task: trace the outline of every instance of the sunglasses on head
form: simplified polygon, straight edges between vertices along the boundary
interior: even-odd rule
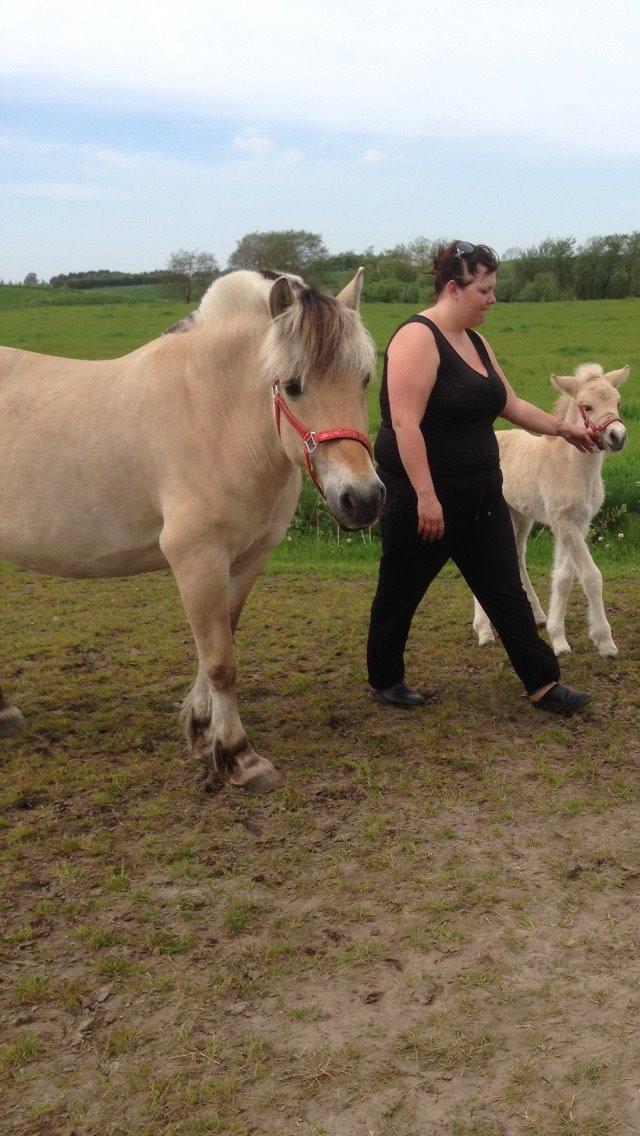
[[[468,242],[459,242],[456,246],[454,257],[458,260],[473,253],[477,246]]]

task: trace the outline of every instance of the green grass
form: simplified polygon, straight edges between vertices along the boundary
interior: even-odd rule
[[[640,318],[640,298],[627,300],[496,305],[482,330],[487,335],[506,374],[518,393],[550,411],[557,393],[549,384],[549,373],[572,373],[577,365],[586,361],[600,362],[606,370],[630,363],[631,378],[622,390],[622,414],[629,428],[629,440],[623,453],[605,461],[604,474],[609,504],[626,505],[630,511],[640,512],[640,431],[635,427],[640,419],[640,352],[637,329]],[[108,358],[120,356],[162,333],[173,322],[182,317],[194,306],[154,296],[154,286],[76,291],[0,286],[0,341],[5,345],[69,357]],[[414,311],[413,306],[404,304],[364,304],[361,314],[377,345],[379,378],[385,347],[395,328]],[[370,432],[373,437],[379,424],[378,384],[371,384],[368,394]],[[332,529],[321,507],[309,521],[308,529],[319,523],[324,532]]]

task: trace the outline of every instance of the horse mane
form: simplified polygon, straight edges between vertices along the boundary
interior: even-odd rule
[[[306,286],[296,296],[297,301],[271,323],[262,351],[263,362],[270,380],[296,377],[302,380],[311,371],[316,378],[330,379],[347,370],[361,372],[365,377],[371,374],[375,365],[375,347],[357,312],[331,297]]]
[[[585,363],[578,366],[573,375],[583,383],[594,381],[603,377],[604,373],[602,365],[594,363]],[[569,393],[562,392],[556,400],[554,406],[554,410],[557,416],[561,419],[565,418],[572,403],[576,401]]]
[[[261,271],[239,270],[220,277],[209,287],[197,309],[164,333],[187,333],[204,324],[218,324],[243,315],[250,316],[254,325],[256,315],[264,315],[270,322],[262,351],[262,361],[270,381],[296,376],[301,379],[311,370],[317,377],[330,378],[347,369],[370,374],[375,367],[375,348],[356,311],[346,307],[333,298],[306,284],[299,276],[267,270]],[[297,300],[275,319],[270,319],[269,298],[273,282],[280,277],[286,277]]]

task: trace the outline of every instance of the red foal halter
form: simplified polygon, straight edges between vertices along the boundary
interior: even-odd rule
[[[590,419],[583,405],[578,403],[578,408],[583,419],[585,427],[589,430],[598,449],[603,450],[602,435],[608,426],[617,421],[624,425],[621,419],[617,415],[611,414],[605,417],[602,422],[596,425]]]
[[[343,428],[316,432],[308,430],[303,424],[292,412],[280,394],[280,384],[277,380],[272,386],[275,421],[278,433],[281,438],[280,421],[281,412],[303,441],[306,465],[311,478],[319,492],[324,496],[323,491],[317,479],[313,465],[312,456],[320,444],[334,440],[355,440],[364,446],[371,457],[373,456],[371,442],[367,436],[357,431]]]

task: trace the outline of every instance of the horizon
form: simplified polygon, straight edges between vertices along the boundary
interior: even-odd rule
[[[96,0],[26,0],[5,15],[0,71],[4,93],[0,135],[0,190],[5,225],[0,250],[0,278],[23,279],[30,271],[45,279],[95,263],[113,271],[151,271],[179,248],[202,248],[224,263],[245,233],[298,228],[321,234],[331,253],[406,243],[424,233],[485,242],[501,251],[573,234],[579,245],[594,235],[638,230],[637,186],[640,181],[640,90],[627,79],[634,72],[640,10],[632,0],[618,0],[585,19],[577,2],[541,0],[533,9],[520,0],[488,0],[481,8],[464,0],[444,10],[427,0],[399,0],[392,17],[381,0],[372,0],[363,22],[359,4],[328,0],[321,12],[308,0],[247,1],[240,10],[192,0],[188,20],[177,22],[168,0],[131,5],[115,0],[106,12]]]

